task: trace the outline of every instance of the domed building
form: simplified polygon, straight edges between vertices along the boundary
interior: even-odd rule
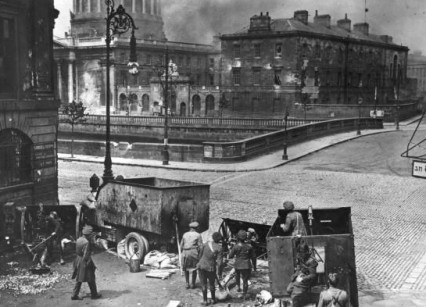
[[[166,52],[171,61],[177,65],[179,77],[173,77],[169,93],[169,112],[174,115],[189,116],[215,116],[219,111],[219,81],[220,49],[212,45],[168,41],[164,33],[164,24],[161,14],[161,0],[124,0],[115,2],[115,11],[121,4],[134,21],[135,29],[137,63],[139,67],[137,74],[130,74],[127,64],[129,63],[131,29],[120,35],[113,35],[110,54],[110,88],[111,114],[148,115],[156,115],[162,112],[163,100],[163,85],[160,77],[164,71]],[[73,101],[82,101],[90,114],[105,114],[106,92],[106,45],[105,41],[107,6],[105,0],[74,0],[73,11],[70,15],[71,28],[64,38],[56,38],[54,54],[56,64],[57,94],[63,105]]]

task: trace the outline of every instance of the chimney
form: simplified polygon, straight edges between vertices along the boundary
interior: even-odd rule
[[[363,34],[367,36],[369,35],[369,24],[367,23],[356,23],[358,24],[354,24],[353,29],[355,31]]]
[[[294,12],[294,19],[300,21],[306,25],[308,24],[308,11],[306,10],[299,10]]]
[[[321,25],[325,27],[330,28],[331,24],[330,25],[331,17],[331,16],[327,14],[328,15],[318,15],[318,11],[316,9],[316,15],[314,17],[314,24]]]
[[[271,17],[269,16],[269,12],[266,12],[266,15],[263,15],[263,12],[261,12],[259,17],[257,14],[250,18],[250,27],[248,31],[249,32],[269,31],[271,30]]]
[[[382,41],[386,43],[393,43],[393,37],[388,35],[381,35],[379,36]]]
[[[341,19],[337,21],[337,25],[338,27],[343,29],[349,32],[351,31],[351,20],[347,18],[347,14],[345,14],[345,19]]]

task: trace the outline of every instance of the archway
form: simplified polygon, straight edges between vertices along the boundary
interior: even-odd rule
[[[212,95],[208,95],[206,98],[206,106],[205,115],[208,116],[213,116],[214,114],[214,107],[215,109],[214,102],[214,96]]]
[[[201,111],[201,99],[199,95],[194,95],[192,98],[192,114],[198,116],[200,115]]]
[[[149,110],[149,95],[145,94],[142,97],[142,111],[144,112],[148,112]]]
[[[138,98],[137,94],[133,94],[135,93],[129,95],[130,112],[131,111],[137,111],[138,103]]]
[[[6,129],[0,132],[0,187],[11,186],[31,182],[33,181],[32,169],[33,153],[33,144],[30,138],[20,130],[14,129]]]
[[[120,111],[127,111],[128,105],[127,107],[128,101],[127,96],[123,93],[121,93],[119,97],[119,105]]]
[[[155,115],[159,115],[161,110],[160,111],[160,106],[158,101],[154,101],[153,106],[153,114]]]
[[[176,94],[177,93],[173,92],[171,94],[171,99],[170,110],[171,114],[173,114],[177,113],[176,102]]]
[[[179,115],[182,116],[186,116],[186,104],[183,102],[181,102],[180,107],[180,111]]]

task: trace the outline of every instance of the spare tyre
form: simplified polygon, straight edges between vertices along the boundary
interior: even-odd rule
[[[125,245],[124,243],[126,256],[129,260],[130,259],[135,255],[136,255],[138,259],[143,261],[143,259],[145,255],[148,251],[148,242],[141,234],[134,232],[128,233],[125,239]]]

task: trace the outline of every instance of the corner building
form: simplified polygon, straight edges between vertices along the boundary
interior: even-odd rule
[[[391,36],[370,34],[368,23],[358,23],[351,26],[351,20],[346,17],[331,25],[331,15],[318,15],[317,11],[311,23],[308,17],[308,10],[294,11],[294,18],[280,19],[272,19],[269,13],[257,15],[250,18],[250,24],[238,32],[221,35],[222,51],[222,64],[221,69],[222,89],[228,102],[227,115],[264,116],[276,116],[282,118],[285,110],[290,111],[299,105],[315,104],[355,105],[361,100],[366,105],[394,103],[396,86],[403,88],[407,81],[406,76],[408,47],[394,44]]]
[[[58,16],[58,11],[54,9],[53,0],[0,0],[0,7],[0,235],[7,235],[14,220],[14,207],[24,205],[35,205],[40,202],[46,205],[57,204],[58,196],[57,163],[57,151],[58,101],[54,98],[53,51],[53,35],[54,19]]]

